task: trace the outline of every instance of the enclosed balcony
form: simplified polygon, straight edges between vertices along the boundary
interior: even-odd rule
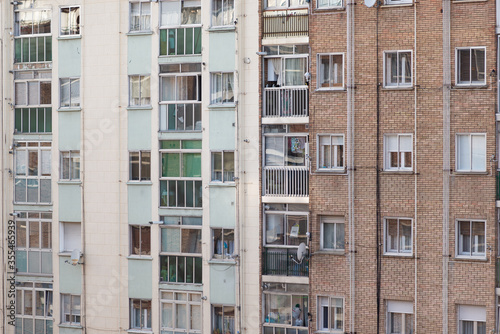
[[[306,258],[300,262],[295,260],[295,258],[297,251],[295,248],[288,248],[284,249],[276,248],[264,248],[262,260],[263,265],[262,272],[263,275],[299,276],[308,276],[309,272],[309,260]]]
[[[291,37],[304,36],[308,36],[309,24],[309,18],[308,9],[288,9],[284,10],[270,10],[264,11],[262,19],[263,25],[263,38]]]

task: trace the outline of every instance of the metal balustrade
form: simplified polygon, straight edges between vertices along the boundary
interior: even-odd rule
[[[287,167],[264,167],[264,196],[281,196],[302,197],[309,196],[309,174],[308,167],[303,166],[293,167],[285,166]]]
[[[296,257],[297,250],[294,248],[288,249],[264,248],[262,260],[263,266],[262,271],[264,276],[265,275],[299,276],[308,276],[309,270],[309,258],[304,258],[299,264],[292,259]]]
[[[264,12],[263,19],[263,38],[304,36],[308,36],[309,24],[309,15],[307,11],[287,10],[283,11],[276,11]]]
[[[309,116],[308,109],[308,86],[297,86],[295,87],[266,87],[264,90],[265,107],[263,113],[263,117],[305,117]]]

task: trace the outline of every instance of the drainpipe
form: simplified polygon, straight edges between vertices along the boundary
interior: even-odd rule
[[[414,233],[413,232],[414,253],[414,332],[418,333],[417,329],[418,305],[418,244],[417,240],[418,230],[418,209],[417,205],[418,199],[418,187],[417,183],[418,179],[417,150],[418,139],[417,122],[417,100],[418,96],[417,71],[417,8],[418,2],[413,5],[414,11],[414,45],[413,58],[414,98],[414,159],[414,221],[413,227]]]

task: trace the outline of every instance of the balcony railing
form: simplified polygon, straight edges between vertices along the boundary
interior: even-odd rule
[[[299,276],[308,276],[309,270],[309,259],[304,258],[300,263],[295,262],[291,257],[296,258],[297,249],[281,249],[265,248],[263,252],[263,257],[262,261],[263,265],[263,275]]]
[[[293,88],[287,87],[268,87],[264,89],[265,107],[263,113],[263,117],[305,117],[309,116],[308,111],[308,86],[298,86]]]
[[[279,196],[304,197],[309,196],[309,174],[308,167],[264,167],[264,196]]]
[[[285,11],[274,11],[264,12],[263,19],[263,38],[281,37],[285,37],[308,36],[309,22],[309,15],[307,10],[302,11],[296,10],[287,10]]]

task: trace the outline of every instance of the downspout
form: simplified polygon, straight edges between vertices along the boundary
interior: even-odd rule
[[[349,276],[350,280],[350,332],[355,334],[355,243],[355,228],[354,224],[355,220],[354,195],[354,173],[355,169],[354,160],[354,75],[354,12],[355,0],[348,0],[347,5],[347,143],[348,151],[347,164],[348,168],[347,173],[348,182],[349,234],[349,256],[350,272]]]
[[[449,258],[449,204],[450,182],[451,171],[450,170],[450,101],[451,79],[450,56],[451,49],[450,40],[450,0],[443,0],[442,6],[443,8],[443,204],[443,211],[442,234],[443,232],[442,266],[443,270],[442,275],[442,310],[443,314],[442,331],[443,334],[448,334],[448,310]]]
[[[413,5],[414,11],[414,56],[413,61],[414,67],[413,71],[414,85],[414,140],[413,138],[414,146],[414,158],[413,156],[414,164],[414,222],[413,226],[414,232],[413,240],[415,249],[414,252],[414,328],[414,333],[417,333],[418,301],[418,244],[417,240],[418,230],[418,204],[417,206],[418,198],[418,188],[417,183],[418,179],[417,150],[418,139],[417,122],[417,100],[418,96],[417,92],[418,88],[417,79],[417,3]]]
[[[378,82],[380,65],[379,64],[379,12],[380,2],[377,2],[376,9],[376,88],[376,154],[376,287],[377,309],[377,334],[380,334],[381,310],[381,264],[381,246],[382,248],[381,240],[383,240],[381,235],[382,231],[382,227],[380,213],[380,150],[379,146],[380,140],[380,88],[381,84]]]

